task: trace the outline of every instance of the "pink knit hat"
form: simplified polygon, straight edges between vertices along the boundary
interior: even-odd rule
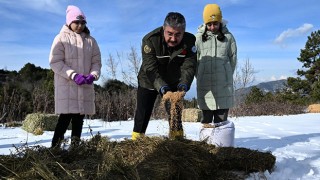
[[[86,18],[84,14],[78,7],[71,5],[70,4],[67,8],[66,13],[66,24],[69,26],[73,21],[78,20],[82,20],[86,21]]]

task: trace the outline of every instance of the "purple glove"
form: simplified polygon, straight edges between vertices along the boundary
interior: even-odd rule
[[[86,83],[86,80],[84,75],[80,74],[76,74],[74,77],[74,79],[73,79],[77,85],[81,85]]]
[[[88,84],[92,84],[95,79],[95,77],[91,74],[87,76],[86,79],[86,83]]]

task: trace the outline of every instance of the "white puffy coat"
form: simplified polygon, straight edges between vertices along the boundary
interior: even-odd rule
[[[65,24],[59,33],[54,39],[49,57],[50,66],[54,72],[55,100],[55,113],[58,114],[77,113],[90,115],[95,113],[95,98],[94,85],[92,84],[77,85],[73,80],[74,75],[77,73],[86,75],[93,74],[97,80],[99,80],[101,67],[101,53],[96,40],[88,34],[84,33],[78,34],[69,29]]]

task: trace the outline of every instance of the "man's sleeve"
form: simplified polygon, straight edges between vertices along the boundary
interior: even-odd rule
[[[150,82],[153,83],[153,84],[157,91],[158,90],[164,85],[166,85],[166,83],[160,76],[158,68],[158,64],[155,50],[154,46],[155,46],[150,40],[146,39],[144,39],[142,43],[142,65],[141,67],[142,69],[146,74]]]

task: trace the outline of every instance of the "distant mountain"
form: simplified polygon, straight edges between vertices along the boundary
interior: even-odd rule
[[[283,79],[283,80],[272,81],[259,83],[259,84],[255,86],[257,87],[262,90],[262,91],[268,93],[266,92],[270,92],[274,93],[278,91],[283,89],[286,85],[287,84],[287,80]],[[252,88],[251,86],[250,89]]]
[[[281,80],[280,80],[265,82],[259,83],[259,84],[242,89],[237,89],[235,93],[236,95],[236,97],[244,97],[251,91],[252,87],[256,87],[263,91],[265,93],[272,92],[270,93],[275,93],[280,90],[281,90],[286,86],[287,82],[287,80],[285,79]],[[242,96],[239,95],[242,94]]]
[[[241,89],[237,89],[235,92],[236,97],[240,97],[240,94],[244,94],[244,95],[248,94],[251,90],[251,88],[255,86],[262,90],[262,91],[266,93],[269,92],[275,93],[278,90],[280,90],[284,88],[287,83],[287,80],[277,80],[275,81],[263,82],[256,85],[245,88],[240,90]],[[185,98],[188,99],[197,98],[196,87],[196,81],[193,81],[193,83],[190,90],[187,93]]]

